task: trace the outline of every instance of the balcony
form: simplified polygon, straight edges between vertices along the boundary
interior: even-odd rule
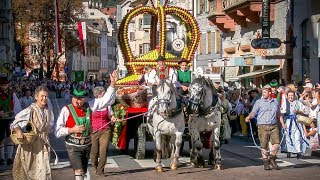
[[[262,7],[262,0],[217,0],[212,2],[213,3],[212,8],[208,17],[209,20],[218,27],[221,31],[226,32],[235,31],[236,24],[242,27],[246,27],[248,23],[254,23],[256,24],[260,22]],[[271,0],[270,7],[270,21],[274,21],[274,5],[283,0]]]

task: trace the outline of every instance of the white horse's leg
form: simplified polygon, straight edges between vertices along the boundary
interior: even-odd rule
[[[174,152],[170,166],[172,170],[176,170],[178,168],[179,160],[180,154],[179,156],[180,150],[180,148],[182,143],[182,139],[183,133],[178,131],[175,134],[175,138],[174,147],[175,147],[173,152]]]
[[[215,169],[220,170],[222,170],[222,166],[220,150],[220,142],[219,138],[220,132],[220,125],[218,126],[214,126],[214,129],[212,134],[213,144],[212,142],[213,153],[215,165]]]
[[[156,166],[155,168],[157,172],[163,172],[163,168],[161,162],[161,140],[162,142],[161,137],[161,132],[159,131],[158,130],[155,134],[156,150]]]

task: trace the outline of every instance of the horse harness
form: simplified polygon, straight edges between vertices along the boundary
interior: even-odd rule
[[[170,118],[174,118],[178,116],[182,111],[183,110],[182,106],[182,102],[178,102],[177,100],[177,107],[173,109],[168,109],[168,117]],[[156,105],[163,104],[168,104],[168,106],[171,102],[171,95],[175,92],[172,92],[171,87],[170,89],[170,93],[171,91],[169,98],[167,99],[158,99],[157,97],[157,100]],[[166,83],[169,87],[171,86],[168,83],[164,81],[163,83]],[[165,117],[164,119],[166,119]]]

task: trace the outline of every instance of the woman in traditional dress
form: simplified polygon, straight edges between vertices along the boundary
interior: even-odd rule
[[[304,132],[302,124],[298,123],[296,115],[300,113],[306,114],[306,108],[300,101],[296,100],[294,100],[295,98],[295,94],[294,92],[290,90],[287,95],[288,96],[288,100],[290,107],[289,111],[287,111],[288,113],[284,115],[285,123],[287,132],[285,141],[282,145],[282,150],[283,152],[287,152],[287,157],[289,158],[291,157],[291,153],[293,153],[297,154],[297,158],[300,158],[302,153],[304,154],[306,152],[306,148],[310,145],[309,144],[305,135]]]
[[[11,125],[11,129],[15,131],[19,141],[22,141],[24,137],[23,132],[28,131],[28,127],[27,122],[30,121],[35,127],[36,136],[35,140],[31,143],[18,145],[12,171],[14,180],[33,179],[46,180],[51,179],[51,171],[49,162],[50,160],[50,148],[48,140],[48,134],[54,122],[54,116],[52,110],[52,106],[49,100],[48,95],[49,92],[47,88],[43,86],[40,86],[35,89],[35,96],[36,102],[31,104],[29,107],[23,110],[17,114],[14,121]]]

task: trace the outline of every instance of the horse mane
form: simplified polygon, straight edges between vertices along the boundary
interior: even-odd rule
[[[168,84],[171,90],[174,94],[176,97],[176,98],[179,97],[177,90],[174,86],[174,84],[167,79],[161,79],[159,83],[158,87],[165,85],[163,84]]]
[[[202,86],[206,86],[205,85],[211,89],[213,94],[213,95],[217,95],[216,89],[212,82],[209,78],[206,78],[202,76],[203,77],[199,77],[193,80],[191,84],[192,85],[196,83],[201,84]]]

